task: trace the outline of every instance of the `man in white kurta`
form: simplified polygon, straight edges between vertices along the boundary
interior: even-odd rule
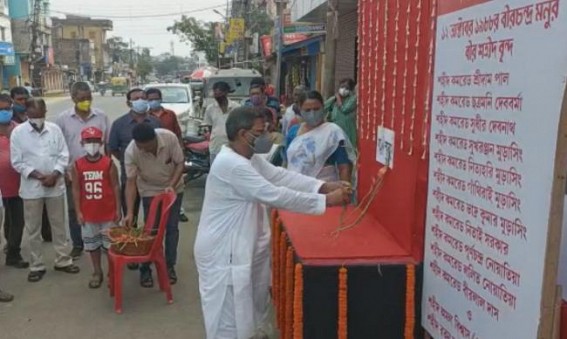
[[[269,303],[270,265],[270,230],[266,218],[264,205],[309,214],[322,214],[327,206],[340,204],[349,199],[347,191],[338,183],[327,183],[273,166],[263,157],[255,154],[269,151],[269,145],[264,145],[265,138],[264,119],[260,113],[250,108],[238,108],[232,112],[227,121],[227,132],[230,143],[222,148],[213,165],[207,179],[204,202],[194,249],[199,278],[199,284],[206,331],[208,339],[248,339],[253,337],[266,320],[267,307]]]

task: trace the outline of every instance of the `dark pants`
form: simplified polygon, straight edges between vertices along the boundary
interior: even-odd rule
[[[166,263],[168,267],[174,267],[177,259],[177,250],[179,239],[179,230],[178,226],[179,222],[179,214],[183,198],[183,193],[179,193],[171,208],[168,219],[166,223],[165,242],[165,253]],[[142,201],[144,212],[144,218],[148,217],[150,207],[153,197],[144,197]],[[149,263],[146,263],[141,266],[140,271],[142,272],[150,270]],[[154,230],[159,226],[159,217],[154,224]],[[158,210],[158,216],[161,210],[161,206]]]
[[[127,180],[125,176],[124,175],[121,179],[120,195],[123,216],[126,216],[128,211],[127,212],[126,195],[126,180]],[[133,225],[136,225],[139,212],[140,202],[140,198],[138,194],[137,193],[134,205]]]
[[[21,260],[20,248],[22,239],[23,231],[25,223],[24,218],[24,212],[23,201],[20,197],[2,198],[5,210],[4,233],[8,247],[7,246],[6,262]]]
[[[81,225],[79,225],[74,204],[72,190],[72,186],[70,182],[66,186],[67,195],[68,215],[69,230],[73,248],[83,249],[84,245],[83,245]]]
[[[52,241],[52,235],[50,222],[48,217],[47,210],[46,206],[44,206],[42,216],[42,226],[41,231],[42,239],[45,241]]]

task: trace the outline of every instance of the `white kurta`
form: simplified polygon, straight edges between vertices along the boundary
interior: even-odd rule
[[[194,247],[195,258],[199,276],[199,286],[207,336],[208,339],[249,339],[264,322],[269,301],[270,267],[270,229],[265,219],[266,215],[264,205],[302,213],[321,214],[325,211],[325,196],[317,193],[324,182],[273,166],[260,156],[254,156],[249,161],[225,145],[215,160],[207,179],[203,208]],[[233,310],[223,310],[223,306],[228,304],[224,298],[232,293]],[[226,322],[234,323],[233,333],[226,333]],[[221,326],[225,329],[222,334],[218,332]],[[233,313],[234,320],[226,315]]]

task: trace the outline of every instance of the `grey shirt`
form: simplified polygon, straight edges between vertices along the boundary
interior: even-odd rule
[[[121,173],[123,179],[126,176],[124,164],[124,154],[128,146],[133,139],[132,136],[132,132],[137,123],[132,114],[132,113],[128,112],[113,122],[110,132],[108,143],[108,150],[111,152],[119,152],[119,159],[121,166]],[[143,121],[149,124],[155,128],[161,127],[158,119],[148,114]]]
[[[55,122],[60,128],[63,133],[69,150],[70,164],[72,164],[77,160],[85,155],[86,153],[81,145],[81,131],[87,127],[95,127],[99,129],[103,132],[103,137],[105,142],[108,141],[110,130],[110,124],[107,115],[101,110],[94,108],[92,108],[89,116],[84,120],[76,114],[74,106],[59,115]]]

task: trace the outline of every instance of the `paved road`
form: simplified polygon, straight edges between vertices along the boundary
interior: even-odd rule
[[[91,274],[90,263],[85,255],[76,263],[83,269],[79,275],[72,276],[50,270],[41,282],[32,284],[27,282],[27,271],[5,267],[3,253],[0,256],[0,287],[15,294],[15,301],[9,304],[0,304],[0,339],[71,339],[80,338],[89,339],[112,338],[121,339],[136,338],[199,339],[205,337],[202,320],[197,283],[197,276],[192,251],[196,227],[201,207],[205,181],[201,180],[191,184],[186,190],[184,205],[190,219],[190,222],[180,224],[179,262],[177,266],[179,282],[173,287],[174,305],[167,305],[164,295],[156,289],[144,289],[139,286],[137,272],[125,271],[124,292],[124,314],[116,315],[113,311],[113,301],[109,296],[106,286],[97,290],[88,289],[87,284]],[[94,100],[94,106],[101,108],[109,115],[111,119],[115,119],[127,110],[124,97],[96,96]],[[48,118],[53,119],[58,113],[72,105],[70,98],[47,98]],[[53,258],[53,251],[50,244],[43,244],[46,262],[50,268]],[[23,256],[29,259],[29,251],[24,238]]]

